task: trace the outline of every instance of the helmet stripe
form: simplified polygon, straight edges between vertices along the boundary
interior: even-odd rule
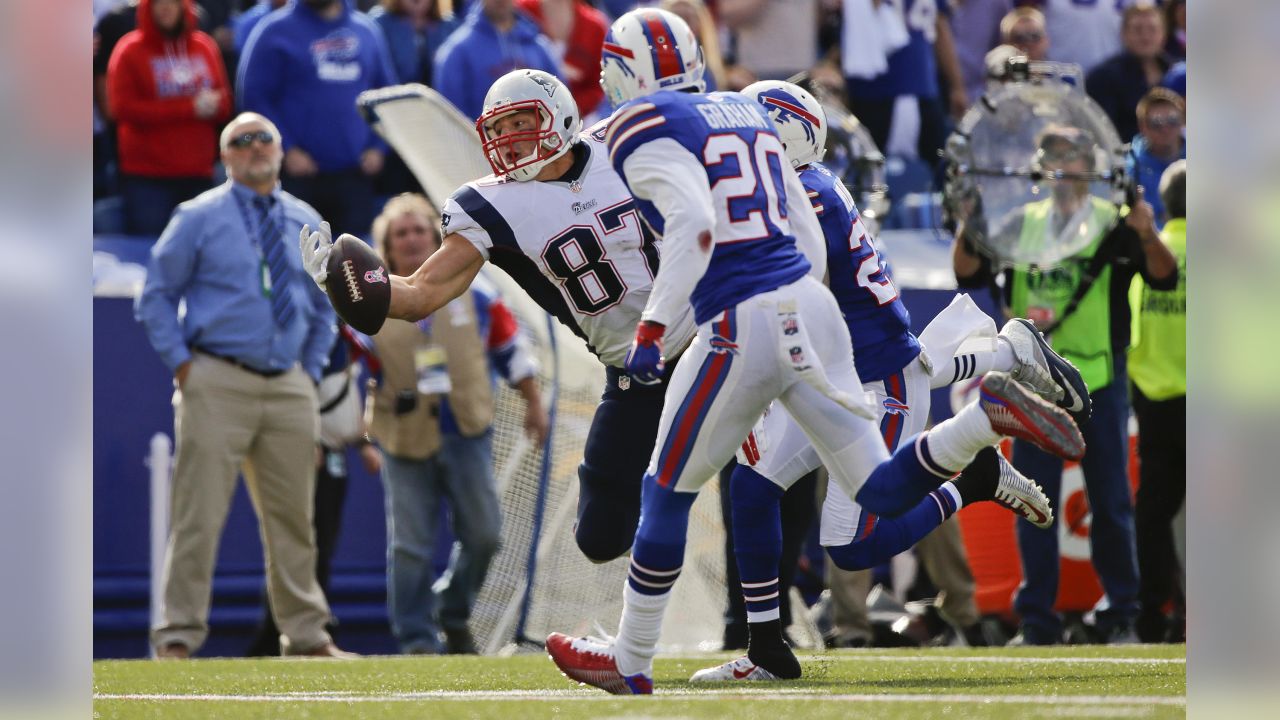
[[[667,22],[658,13],[651,12],[642,14],[644,31],[649,42],[652,58],[657,80],[678,75],[684,72],[684,65],[676,44],[676,39]]]
[[[634,59],[634,53],[630,50],[622,46],[608,42],[603,43],[603,51],[609,53],[619,56],[626,59]]]
[[[771,96],[762,96],[763,103],[767,105],[772,105],[793,113],[817,127],[821,127],[821,120],[806,110],[803,106],[785,101]]]

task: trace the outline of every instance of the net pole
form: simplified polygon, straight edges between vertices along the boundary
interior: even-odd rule
[[[539,476],[539,483],[529,548],[526,563],[527,571],[519,615],[513,638],[518,645],[525,642],[536,642],[526,637],[525,630],[537,572],[538,547],[541,534],[549,485],[552,459],[552,446],[555,428],[560,382],[560,365],[554,320],[550,314],[546,314],[551,360],[553,364],[551,398],[548,411],[549,423],[549,430],[544,441]]]
[[[172,455],[171,441],[165,433],[155,433],[150,441],[148,458],[150,507],[149,526],[149,574],[150,618],[152,627],[159,625],[163,601],[163,584],[162,580],[169,525],[170,482]]]

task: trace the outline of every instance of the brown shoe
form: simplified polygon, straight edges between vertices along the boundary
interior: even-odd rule
[[[310,650],[297,653],[290,653],[290,656],[297,657],[323,657],[339,659],[353,659],[361,657],[357,653],[349,652],[340,649],[334,643],[330,642]]]
[[[176,642],[171,642],[155,649],[155,658],[158,660],[171,659],[180,660],[190,658],[190,653],[189,648],[184,644]]]

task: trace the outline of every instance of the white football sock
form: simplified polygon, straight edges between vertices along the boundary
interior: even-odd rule
[[[965,503],[959,491],[954,484],[953,481],[946,481],[940,486],[940,490],[948,494],[953,499],[957,512],[964,507]]]
[[[980,450],[999,441],[1002,437],[992,429],[989,419],[976,401],[969,404],[953,417],[940,423],[928,432],[928,450],[934,462],[948,470],[958,472],[968,465]]]
[[[671,591],[658,595],[648,595],[637,592],[627,583],[624,589],[624,607],[614,648],[616,664],[620,673],[627,676],[643,673],[652,677],[652,661],[660,635],[665,608],[671,596]]]

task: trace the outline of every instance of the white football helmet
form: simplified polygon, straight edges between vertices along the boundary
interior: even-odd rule
[[[654,8],[639,8],[623,14],[611,26],[603,44],[601,67],[601,85],[609,101],[617,107],[632,99],[663,90],[693,89],[698,92],[705,91],[703,54],[695,36],[683,19],[670,12]]]
[[[825,151],[827,134],[827,119],[821,104],[807,91],[797,85],[782,81],[769,80],[754,83],[741,90],[743,94],[765,106],[794,169],[822,160]]]
[[[576,141],[581,128],[581,118],[576,104],[568,88],[555,76],[539,70],[521,69],[506,74],[494,82],[485,97],[482,113],[476,123],[476,129],[481,138],[483,151],[495,175],[506,176],[518,181],[532,180],[544,166],[567,152]],[[505,133],[498,135],[495,127],[500,120],[517,112],[534,112],[534,117],[521,126],[501,128]]]

